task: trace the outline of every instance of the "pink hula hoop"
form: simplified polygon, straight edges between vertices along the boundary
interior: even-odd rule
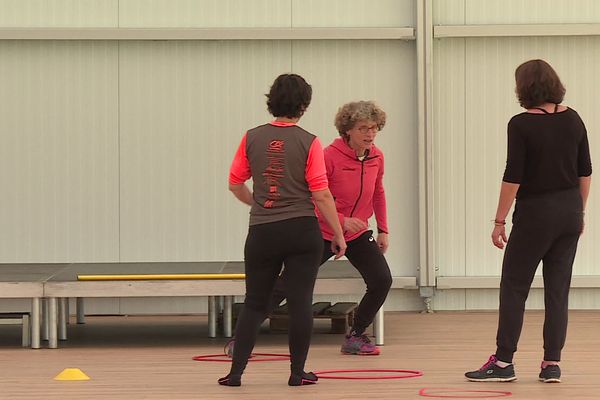
[[[458,398],[462,399],[489,398],[495,398],[512,396],[512,392],[507,391],[485,390],[454,389],[440,388],[424,388],[419,391],[419,395],[423,397],[438,398]],[[447,393],[449,392],[460,393],[477,393],[474,395],[448,395],[442,393]],[[434,394],[436,391],[443,394],[438,394]],[[431,390],[433,393],[426,393]]]
[[[336,379],[359,380],[369,380],[392,379],[402,379],[419,377],[423,375],[422,371],[395,369],[359,369],[355,370],[349,369],[347,370],[327,370],[314,372],[314,374],[318,376],[319,379]],[[386,375],[364,376],[342,375],[331,375],[341,373],[399,373],[403,375]]]
[[[251,353],[251,358],[247,361],[252,362],[281,361],[290,361],[290,354],[262,353]],[[227,356],[223,354],[213,354],[209,355],[201,355],[191,358],[195,361],[216,362],[230,362],[233,360]],[[266,357],[264,358],[253,358],[255,357]]]

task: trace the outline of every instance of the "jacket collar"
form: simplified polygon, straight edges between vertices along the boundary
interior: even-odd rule
[[[354,160],[359,160],[354,149],[351,148],[346,141],[342,137],[338,137],[332,142],[330,146],[331,146],[343,154]],[[366,157],[363,159],[366,160],[370,159],[378,157],[377,152],[377,148],[372,144],[369,149],[367,149]]]

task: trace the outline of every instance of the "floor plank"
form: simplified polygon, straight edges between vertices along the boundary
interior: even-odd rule
[[[423,370],[424,376],[412,379],[358,381],[322,380],[316,386],[291,388],[287,386],[288,362],[262,362],[249,364],[241,388],[220,387],[216,383],[217,378],[225,374],[228,367],[227,363],[191,361],[194,355],[221,353],[225,339],[206,339],[206,318],[201,316],[103,317],[87,317],[85,325],[69,325],[69,340],[57,350],[33,350],[20,348],[20,326],[0,326],[0,399],[258,399],[426,399],[417,395],[421,388],[443,388],[511,391],[514,399],[600,399],[600,366],[598,362],[600,311],[572,311],[567,342],[563,355],[563,384],[543,384],[537,381],[542,350],[542,333],[543,313],[534,311],[527,313],[519,351],[514,360],[519,381],[512,383],[471,383],[464,380],[463,371],[480,367],[493,350],[497,317],[496,312],[443,312],[432,314],[402,313],[386,313],[386,343],[380,356],[372,357],[343,356],[338,352],[342,335],[326,333],[328,327],[320,321],[316,328],[307,368],[312,370],[381,368]],[[255,351],[270,352],[287,352],[287,335],[262,333]],[[89,382],[57,382],[52,378],[65,368],[79,368],[92,378]]]

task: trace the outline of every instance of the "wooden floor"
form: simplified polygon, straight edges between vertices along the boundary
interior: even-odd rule
[[[514,360],[519,381],[511,383],[471,383],[464,380],[463,371],[480,367],[493,350],[497,315],[493,312],[442,312],[428,315],[413,313],[386,313],[386,343],[380,356],[372,357],[343,356],[339,352],[341,335],[328,334],[322,322],[315,329],[307,370],[383,368],[423,370],[424,376],[412,379],[359,381],[321,380],[317,385],[291,388],[287,386],[288,362],[270,362],[250,363],[240,388],[219,387],[215,380],[226,373],[229,364],[214,362],[195,362],[190,359],[195,355],[221,353],[225,339],[206,339],[206,317],[87,317],[87,325],[70,325],[70,340],[58,350],[33,350],[20,348],[19,326],[0,326],[0,399],[276,399],[281,400],[316,399],[426,399],[418,394],[422,388],[444,388],[464,390],[491,390],[510,391],[513,399],[600,399],[600,311],[572,311],[567,344],[563,356],[563,384],[544,384],[536,381],[542,352],[541,332],[543,313],[530,311],[527,315],[519,351]],[[286,352],[287,335],[263,333],[255,351],[270,352]],[[61,382],[52,379],[65,368],[79,368],[91,377],[91,381]],[[483,394],[446,392],[459,398]]]

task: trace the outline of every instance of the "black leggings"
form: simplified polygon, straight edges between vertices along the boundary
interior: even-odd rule
[[[500,292],[500,305],[496,355],[499,360],[512,363],[513,355],[516,350],[522,327],[525,304],[535,272],[539,263],[543,260],[543,269],[545,304],[545,319],[543,332],[544,344],[544,359],[548,361],[560,361],[561,351],[565,343],[568,319],[568,300],[572,269],[583,221],[582,202],[578,188],[519,200],[517,200],[513,217],[513,226],[504,256]]]
[[[273,288],[284,263],[286,268],[282,278],[289,283],[287,295],[289,306],[289,347],[291,358],[291,373],[298,375],[302,374],[310,344],[313,324],[312,307],[312,296],[320,259],[323,249],[322,236],[316,217],[301,217],[276,222],[250,226],[244,250],[246,282],[246,294],[244,307],[238,318],[235,335],[236,341],[230,374],[241,375],[246,365],[255,343],[260,326],[268,309]]]
[[[347,249],[345,255],[362,276],[367,286],[366,292],[360,302],[354,317],[352,329],[356,334],[362,334],[373,321],[377,312],[384,303],[392,283],[392,279],[389,267],[384,256],[372,235],[373,231],[367,231],[359,237],[347,243]],[[289,287],[284,279],[278,279],[273,294],[267,315],[287,297],[289,302]],[[333,256],[330,241],[324,241],[323,255],[321,259],[321,265]]]

